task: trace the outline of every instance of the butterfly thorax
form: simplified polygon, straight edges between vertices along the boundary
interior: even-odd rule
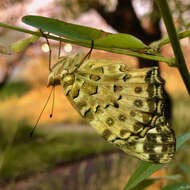
[[[73,82],[73,73],[76,72],[80,65],[81,61],[83,57],[83,55],[81,54],[76,54],[72,56],[68,56],[60,57],[56,64],[52,67],[48,77],[48,81],[47,86],[53,86],[60,85],[62,80],[65,79],[66,82],[70,83],[71,79]]]

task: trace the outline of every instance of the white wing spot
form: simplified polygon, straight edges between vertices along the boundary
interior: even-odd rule
[[[162,146],[156,146],[154,149],[155,152],[158,153],[162,153]]]

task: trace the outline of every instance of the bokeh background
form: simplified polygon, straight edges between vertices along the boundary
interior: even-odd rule
[[[136,158],[132,158],[116,149],[97,135],[72,107],[64,95],[61,87],[56,87],[55,101],[53,118],[49,118],[52,101],[48,105],[41,118],[37,128],[32,138],[29,135],[51,90],[46,88],[48,73],[48,52],[42,51],[42,45],[47,42],[41,38],[37,43],[30,45],[21,53],[9,55],[0,54],[0,185],[0,189],[29,190],[49,190],[53,189],[60,190],[94,190],[103,189],[118,190],[122,189],[139,162]],[[120,32],[132,34],[148,44],[159,39],[166,34],[164,25],[154,1],[148,0],[50,0],[44,1],[32,0],[0,0],[0,22],[36,30],[21,22],[22,16],[31,14],[56,18],[65,21],[97,28],[114,33]],[[166,89],[169,95],[171,112],[171,122],[177,136],[189,131],[190,121],[190,99],[177,69],[168,66],[164,63],[159,63],[162,77],[166,80]],[[167,183],[172,183],[172,179],[179,182],[184,181],[188,182],[190,178],[189,144],[186,143],[168,167],[157,172],[153,177],[159,177],[164,178],[153,185],[148,189],[159,189]],[[190,5],[188,1],[169,1],[173,14],[176,27],[178,31],[188,30],[190,17],[189,9]],[[132,68],[145,67],[159,64],[151,61],[141,60],[134,57],[114,54],[102,51],[93,50],[92,58],[122,61]],[[1,28],[0,29],[0,49],[9,49],[10,44],[29,35]],[[183,39],[181,43],[188,68],[190,67],[190,39]],[[88,49],[72,45],[72,52],[66,52],[64,48],[67,44],[62,44],[61,55],[69,55],[78,52],[88,53]],[[59,45],[54,41],[50,40],[51,47],[53,52],[52,59],[52,64],[56,63]],[[172,48],[168,45],[161,49],[161,53],[167,57],[173,57]],[[169,175],[175,176],[170,180],[164,180]]]

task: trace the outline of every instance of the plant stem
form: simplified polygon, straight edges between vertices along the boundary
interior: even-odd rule
[[[185,85],[188,91],[188,92],[190,96],[190,78],[187,67],[186,66],[185,60],[178,40],[177,35],[175,28],[170,10],[168,5],[167,0],[156,0],[158,6],[164,21],[172,47],[175,55],[177,66],[181,75]]]
[[[163,62],[168,63],[168,65],[172,66],[176,66],[175,63],[175,59],[171,58],[166,58],[162,56],[148,54],[136,52],[131,50],[115,48],[108,48],[101,46],[96,46],[95,44],[94,49],[97,49],[102,50],[114,53],[127,55],[139,57],[146,59],[154,60]],[[80,40],[73,40],[61,38],[53,35],[47,34],[46,33],[47,38],[54,40],[77,45],[90,48],[91,47],[91,43],[90,39],[89,41],[85,40],[86,41]],[[36,36],[43,37],[41,33],[42,32],[34,31],[33,31],[26,29],[14,26],[9,25],[2,23],[0,23],[0,27],[8,28],[14,30],[22,32],[31,34]]]
[[[161,39],[150,44],[149,46],[154,49],[159,49],[165,45],[170,43],[170,39],[167,37],[169,36],[165,37]],[[190,37],[190,30],[187,30],[187,31],[179,33],[177,35],[178,40],[180,40],[187,37]]]

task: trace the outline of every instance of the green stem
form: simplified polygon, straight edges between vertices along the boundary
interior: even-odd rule
[[[154,42],[149,45],[151,48],[155,49],[159,49],[165,45],[170,43],[170,38],[169,40],[168,36],[164,38],[163,38],[160,40]],[[189,31],[182,32],[178,34],[177,35],[178,40],[180,40],[187,37],[190,37],[190,31],[188,30]]]
[[[127,55],[139,57],[146,59],[154,60],[164,62],[171,66],[175,66],[175,59],[171,58],[166,58],[161,56],[153,55],[146,54],[140,53],[133,51],[121,49],[111,48],[107,48],[100,46],[94,46],[94,49],[97,49],[106,51],[114,53],[122,54]],[[79,45],[81,46],[90,48],[91,46],[91,42],[89,41],[75,40],[71,40],[65,39],[51,35],[47,34],[47,36],[50,40],[51,39],[58,41],[61,41],[67,43],[76,44],[74,45]],[[25,29],[18,27],[9,25],[2,23],[0,23],[0,27],[8,28],[11,29],[22,32],[31,34],[36,36],[43,37],[41,33],[37,31],[37,32],[26,29]]]
[[[10,25],[2,23],[0,23],[0,27],[8,28],[13,30],[22,32],[27,33],[38,36],[41,36],[39,32],[36,32],[22,28]]]
[[[190,79],[187,67],[186,66],[185,60],[178,40],[177,35],[175,28],[170,10],[168,5],[167,0],[158,0],[156,1],[162,16],[165,24],[172,47],[175,55],[176,61],[178,68],[189,94],[190,96]]]

